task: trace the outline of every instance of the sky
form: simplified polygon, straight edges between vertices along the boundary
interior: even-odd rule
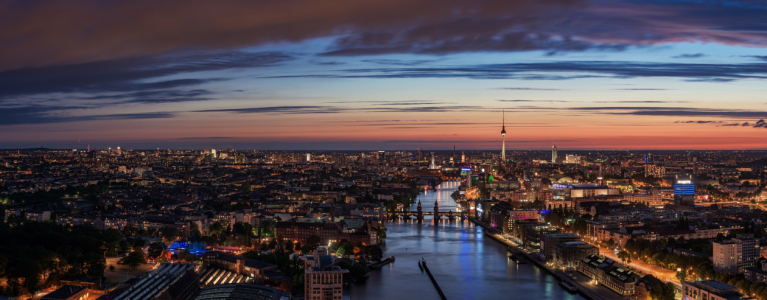
[[[0,0],[0,148],[61,148],[184,149],[225,148],[267,150],[394,150],[501,149],[501,128],[505,122],[507,149],[636,149],[767,149],[767,0],[716,1],[712,0],[321,0],[246,1],[242,0],[122,0],[16,1]]]

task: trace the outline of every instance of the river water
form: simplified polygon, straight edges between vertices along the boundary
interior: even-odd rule
[[[387,235],[384,256],[396,256],[396,261],[378,270],[372,270],[366,283],[354,284],[345,292],[353,299],[412,299],[423,300],[440,299],[438,294],[427,274],[419,269],[417,262],[423,257],[427,262],[431,271],[448,299],[585,299],[581,296],[569,294],[558,285],[559,280],[531,264],[518,265],[509,259],[504,246],[483,234],[482,228],[468,221],[450,221],[443,219],[435,225],[433,218],[429,216],[421,223],[403,220],[386,223]],[[451,209],[455,212],[456,203],[449,195],[458,188],[458,181],[449,181],[441,184],[436,191],[428,191],[419,195],[422,205],[423,211],[432,211],[435,201],[439,203],[440,212]],[[416,210],[417,202],[411,206],[412,212]]]

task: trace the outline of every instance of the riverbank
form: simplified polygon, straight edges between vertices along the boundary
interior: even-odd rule
[[[475,224],[482,227],[485,235],[502,244],[515,250],[518,255],[522,255],[529,261],[546,271],[560,280],[566,281],[577,287],[579,293],[587,298],[595,300],[621,300],[625,298],[605,287],[591,284],[591,279],[584,275],[573,272],[569,273],[550,267],[546,263],[535,258],[526,251],[513,242],[503,237],[501,232],[474,218],[468,218]],[[572,279],[567,275],[573,275]]]

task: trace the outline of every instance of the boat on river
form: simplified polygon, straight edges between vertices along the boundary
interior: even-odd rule
[[[569,292],[574,293],[578,292],[578,290],[576,286],[565,280],[561,280],[563,281],[560,281],[560,286],[561,286],[566,290]]]

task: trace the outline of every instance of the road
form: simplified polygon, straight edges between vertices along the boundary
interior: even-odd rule
[[[680,283],[676,277],[676,273],[675,271],[656,266],[637,260],[632,260],[630,264],[627,264],[633,268],[640,270],[647,274],[650,274],[661,280],[665,282],[671,282],[679,287]],[[609,258],[621,263],[626,264],[610,249],[593,245],[598,247],[601,254]]]

